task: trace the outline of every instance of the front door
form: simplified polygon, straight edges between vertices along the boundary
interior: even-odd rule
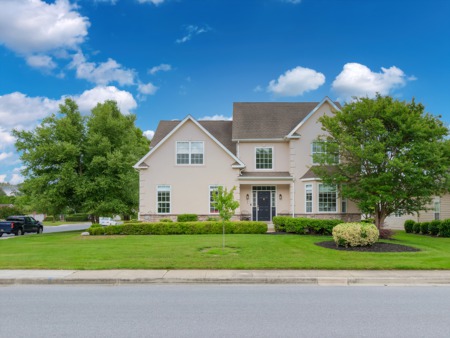
[[[258,201],[257,218],[258,221],[269,221],[271,220],[270,213],[271,215],[270,209],[271,211],[271,200],[270,202],[271,192],[269,191],[258,191],[257,193],[258,197]]]

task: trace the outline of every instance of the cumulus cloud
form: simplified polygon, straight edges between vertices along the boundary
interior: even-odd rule
[[[76,11],[77,6],[72,4],[67,0],[57,0],[53,3],[48,3],[41,0],[2,0],[0,3],[0,43],[17,53],[23,55],[31,55],[37,53],[44,53],[60,49],[64,49],[75,50],[85,39],[88,33],[87,31],[90,24],[87,18],[82,16]]]
[[[152,67],[152,68],[148,70],[148,73],[152,75],[156,74],[157,72],[164,71],[170,71],[172,68],[170,64],[160,64],[160,65]]]
[[[0,161],[2,161],[8,158],[13,156],[13,153],[11,152],[7,153],[5,152],[1,152],[0,155]]]
[[[150,3],[156,6],[163,3],[166,0],[138,0],[138,2],[142,4],[145,3]]]
[[[26,56],[26,61],[29,66],[36,68],[40,68],[46,70],[51,70],[57,67],[57,65],[50,56],[46,55],[31,55],[27,57]]]
[[[347,63],[344,66],[342,71],[332,83],[332,89],[339,95],[339,99],[344,100],[349,100],[352,96],[361,97],[367,96],[370,97],[374,97],[377,92],[384,96],[388,94],[393,90],[405,86],[407,82],[417,79],[414,77],[407,77],[403,71],[395,66],[388,68],[382,67],[379,73],[371,71],[367,66],[357,63]]]
[[[0,127],[0,150],[1,150],[5,149],[15,143],[15,138],[6,130]]]
[[[10,184],[12,185],[16,185],[20,184],[24,182],[24,177],[22,175],[14,173],[9,181]]]
[[[153,136],[154,138],[154,133],[156,133],[152,130],[147,130],[143,132],[143,134],[148,140],[152,140]]]
[[[1,175],[0,176],[0,183],[6,183],[5,180],[7,175],[5,174]]]
[[[141,83],[138,85],[138,91],[140,94],[147,95],[154,95],[158,89],[158,87],[149,82],[150,83],[145,84]]]
[[[137,104],[131,93],[117,88],[113,86],[98,86],[90,90],[85,91],[80,96],[71,96],[77,103],[81,112],[87,113],[99,103],[103,103],[107,100],[113,100],[117,102],[119,108],[123,114],[130,114],[132,110],[136,108]]]
[[[200,120],[206,120],[221,121],[219,120],[231,121],[232,119],[232,117],[227,117],[223,115],[219,115],[218,114],[210,116],[205,116],[199,119]]]
[[[87,80],[96,84],[105,86],[112,82],[116,82],[121,85],[134,85],[136,74],[134,70],[124,68],[124,67],[111,58],[102,63],[88,62],[82,52],[79,52],[74,55],[71,67],[76,69],[76,74],[77,78]]]
[[[208,26],[203,26],[189,25],[185,27],[185,35],[175,41],[178,44],[184,43],[192,39],[192,37],[205,33],[211,30],[212,29]]]
[[[316,89],[325,83],[325,75],[312,69],[299,66],[287,71],[276,80],[271,80],[267,88],[267,91],[280,96],[299,96],[306,92]]]

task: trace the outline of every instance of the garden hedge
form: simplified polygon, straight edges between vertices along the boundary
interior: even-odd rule
[[[196,214],[181,214],[177,216],[177,222],[197,222],[198,220],[198,215]]]
[[[337,225],[343,223],[343,221],[339,219],[324,219],[302,218],[296,218],[285,216],[277,216],[273,218],[274,227],[276,231],[289,232],[287,233],[307,234],[331,235],[333,228]]]
[[[211,222],[206,221],[202,222],[167,222],[145,223],[129,223],[122,225],[99,227],[92,227],[87,230],[91,235],[181,235],[186,234],[190,235],[211,234],[223,234],[222,222]],[[265,234],[267,231],[267,224],[263,222],[243,221],[237,222],[225,222],[225,232],[228,234]]]
[[[415,222],[411,220],[405,221],[404,225],[405,229],[405,232],[409,233],[413,233],[427,235],[443,237],[450,237],[450,218],[445,220],[434,220],[430,222]]]
[[[404,223],[404,228],[406,233],[413,233],[413,232],[415,221],[411,220],[406,220]]]

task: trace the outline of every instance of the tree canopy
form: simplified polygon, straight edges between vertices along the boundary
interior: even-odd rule
[[[416,213],[426,209],[434,196],[446,193],[449,187],[450,149],[449,130],[438,117],[424,112],[424,107],[421,103],[400,101],[387,96],[377,95],[374,99],[361,98],[346,104],[332,116],[323,116],[319,119],[326,134],[323,139],[327,144],[327,154],[318,155],[315,161],[321,164],[313,169],[326,183],[338,185],[342,196],[356,202],[361,212],[373,214],[378,229],[382,226],[386,217],[395,212],[406,214]],[[329,166],[330,158],[339,154],[340,163]]]
[[[148,150],[149,141],[144,137],[142,131],[135,126],[135,115],[122,115],[115,101],[108,101],[97,105],[87,117],[81,115],[75,102],[67,98],[64,104],[60,105],[60,112],[44,119],[40,125],[31,131],[13,131],[16,140],[16,147],[25,166],[23,173],[25,180],[21,186],[22,198],[36,210],[55,215],[66,211],[87,212],[95,215],[130,214],[138,206],[138,175],[132,167]]]

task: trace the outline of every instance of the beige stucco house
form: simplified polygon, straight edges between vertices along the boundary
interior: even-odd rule
[[[218,185],[230,189],[236,186],[235,199],[241,203],[234,218],[265,221],[270,222],[275,215],[285,215],[321,218],[341,218],[345,220],[360,220],[360,214],[355,204],[340,197],[337,187],[325,185],[312,171],[313,162],[312,153],[323,151],[323,143],[318,142],[318,136],[323,134],[318,118],[339,109],[339,105],[327,98],[319,102],[275,103],[233,103],[233,121],[198,121],[189,115],[181,121],[160,121],[152,141],[150,151],[134,166],[140,173],[140,196],[139,219],[153,221],[163,218],[175,219],[177,214],[190,213],[197,214],[201,220],[218,215],[211,197]]]

